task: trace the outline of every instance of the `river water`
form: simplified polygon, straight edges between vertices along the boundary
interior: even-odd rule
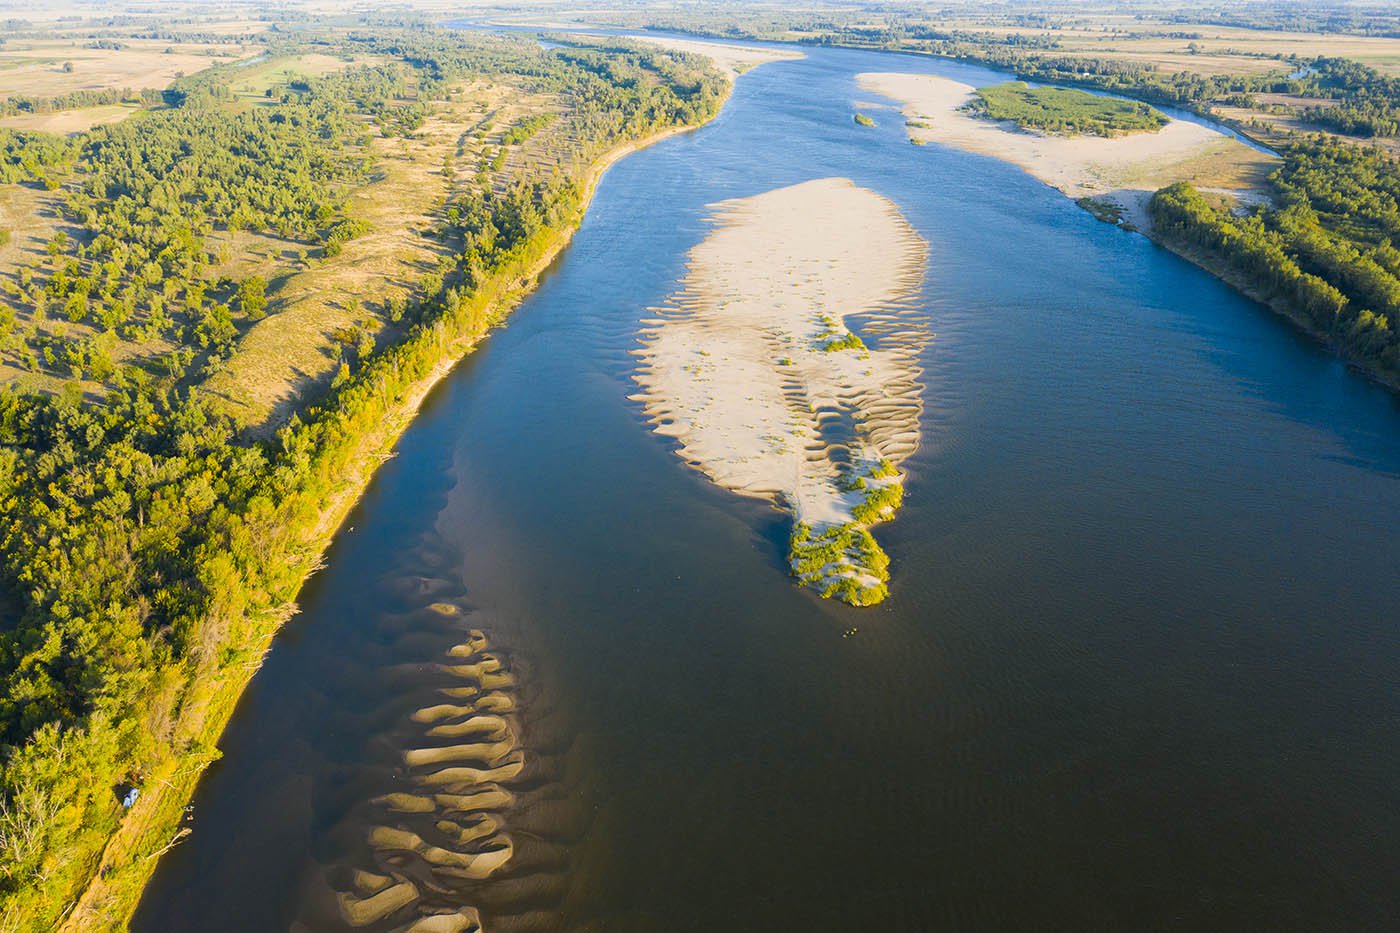
[[[1142,238],[1099,222],[1054,191],[996,160],[907,142],[899,114],[854,85],[862,70],[930,71],[982,85],[1003,77],[950,62],[813,48],[803,60],[765,65],[745,76],[713,124],[626,158],[607,174],[575,242],[509,322],[438,388],[353,515],[246,695],[195,798],[189,839],[165,856],[134,923],[137,931],[337,930],[336,873],[369,863],[364,834],[380,815],[366,802],[401,785],[400,754],[416,737],[408,717],[443,686],[437,663],[466,626],[482,629],[516,675],[527,761],[509,823],[517,855],[502,874],[453,894],[482,908],[487,930],[1382,929],[1400,915],[1400,531],[1400,404],[1257,304]],[[683,464],[630,400],[637,322],[672,292],[711,202],[826,176],[845,176],[895,201],[931,247],[922,304],[936,334],[925,352],[925,432],[898,519],[875,532],[892,559],[891,599],[866,611],[823,602],[784,575],[787,520],[768,505],[719,491]],[[459,618],[428,610],[433,601],[465,607]],[[880,125],[855,126],[857,106]]]

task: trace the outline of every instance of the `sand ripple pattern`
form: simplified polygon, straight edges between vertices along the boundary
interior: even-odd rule
[[[918,294],[928,247],[889,200],[846,179],[827,178],[713,205],[713,232],[690,252],[687,274],[674,298],[642,323],[638,396],[657,432],[676,439],[681,457],[722,486],[744,495],[769,498],[793,512],[797,528],[815,532],[855,528],[877,552],[864,527],[892,516],[901,492],[897,465],[917,449],[922,408],[919,355],[931,335],[910,301]],[[801,577],[828,595],[847,595],[828,584],[844,577],[874,588],[884,567],[853,549]]]
[[[410,715],[421,741],[402,752],[406,789],[381,796],[372,801],[379,817],[366,833],[374,864],[350,871],[336,897],[342,920],[351,927],[386,927],[406,933],[470,933],[484,929],[477,908],[461,905],[464,884],[492,877],[512,860],[517,845],[507,830],[507,815],[517,800],[513,788],[527,765],[518,735],[515,677],[502,657],[488,650],[486,635],[474,628],[435,665],[441,702],[418,709]]]

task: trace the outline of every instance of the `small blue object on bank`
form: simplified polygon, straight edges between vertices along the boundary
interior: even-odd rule
[[[123,799],[122,804],[124,808],[128,808],[132,807],[139,797],[140,793],[139,788],[132,788],[127,793]]]

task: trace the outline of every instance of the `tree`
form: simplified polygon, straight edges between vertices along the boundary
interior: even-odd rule
[[[254,275],[244,280],[240,285],[237,292],[237,298],[240,309],[250,321],[258,321],[266,316],[265,282],[261,277]]]

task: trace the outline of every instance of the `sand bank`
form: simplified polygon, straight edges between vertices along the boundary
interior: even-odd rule
[[[1160,131],[1134,133],[1117,137],[1047,135],[1023,131],[1011,123],[1000,123],[973,116],[961,110],[975,92],[973,86],[937,76],[895,73],[871,73],[858,76],[860,87],[900,101],[905,117],[916,124],[907,127],[912,140],[934,142],[1004,159],[1075,199],[1090,198],[1118,207],[1126,224],[1137,229],[1147,229],[1146,204],[1154,191],[1178,181],[1188,181],[1202,189],[1227,194],[1246,200],[1258,197],[1257,188],[1277,160],[1209,127],[1172,118]]]
[[[739,494],[770,499],[794,513],[793,569],[805,583],[857,605],[876,603],[885,595],[886,561],[865,528],[892,515],[903,494],[898,464],[918,446],[921,408],[917,355],[928,333],[904,303],[919,287],[927,247],[890,201],[845,179],[822,179],[712,206],[713,232],[689,254],[688,272],[670,303],[643,322],[639,395],[657,432],[677,439],[680,455],[718,484]]]
[[[758,65],[777,60],[805,58],[802,53],[796,50],[735,45],[709,41],[696,40],[646,34],[635,34],[627,37],[636,41],[657,45],[669,50],[701,55],[711,59],[717,68],[731,79]]]

